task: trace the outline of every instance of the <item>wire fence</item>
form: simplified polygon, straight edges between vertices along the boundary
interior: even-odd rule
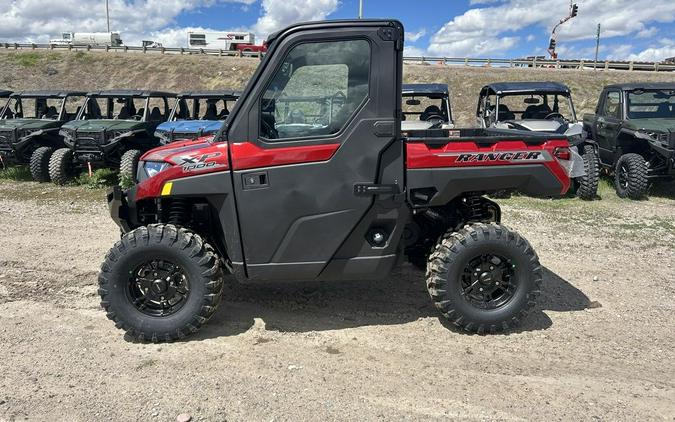
[[[475,58],[428,57],[424,56],[406,56],[403,61],[411,63],[416,63],[489,67],[509,67],[565,69],[585,69],[631,71],[675,72],[675,63],[657,62],[611,61],[575,60],[554,60],[537,57],[520,59]],[[129,52],[151,54],[209,55],[216,56],[245,57],[262,58],[264,53],[255,51],[246,51],[215,49],[203,49],[172,47],[110,46],[46,44],[24,43],[0,43],[0,49],[11,50],[35,50],[80,51]]]

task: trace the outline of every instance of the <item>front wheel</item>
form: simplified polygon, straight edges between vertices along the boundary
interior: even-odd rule
[[[641,199],[646,195],[648,184],[647,172],[648,172],[647,164],[641,155],[633,153],[623,155],[619,159],[615,171],[615,186],[618,197],[627,198],[635,200]]]
[[[198,235],[188,230],[171,225],[155,224],[139,228],[125,235],[107,254],[99,275],[99,294],[101,298],[101,305],[117,327],[126,331],[129,336],[140,341],[168,342],[180,339],[199,330],[214,313],[221,299],[223,283],[223,274],[219,260],[213,249]]]
[[[127,151],[123,154],[121,158],[120,171],[120,180],[125,181],[126,184],[134,184],[136,179],[137,171],[140,158],[143,153],[139,150],[133,149]]]
[[[55,151],[52,155],[49,162],[49,177],[56,185],[64,185],[74,177],[73,151],[68,148],[62,148]]]
[[[50,147],[39,147],[32,153],[30,160],[30,171],[34,180],[41,183],[47,182],[50,180],[49,173],[49,165],[51,157],[54,151],[54,149]]]
[[[600,169],[598,157],[593,146],[585,144],[582,157],[585,171],[585,175],[574,179],[577,197],[583,200],[591,200],[596,199],[600,176]]]
[[[526,316],[535,303],[535,299],[539,294],[543,276],[538,258],[528,241],[515,232],[495,223],[487,224],[480,223],[467,226],[458,232],[448,232],[439,241],[429,260],[426,278],[428,291],[436,307],[449,322],[464,330],[481,334],[498,332],[507,330],[519,324]]]

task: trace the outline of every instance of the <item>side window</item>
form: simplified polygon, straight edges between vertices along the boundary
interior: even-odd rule
[[[621,118],[621,111],[620,92],[612,91],[607,94],[604,105],[603,112],[602,114],[607,117],[611,117],[619,119]]]
[[[292,48],[268,85],[262,97],[260,131],[260,137],[270,140],[279,140],[293,138],[319,137],[336,134],[343,129],[361,103],[367,98],[369,90],[370,55],[370,44],[364,40],[337,41],[300,44]]]

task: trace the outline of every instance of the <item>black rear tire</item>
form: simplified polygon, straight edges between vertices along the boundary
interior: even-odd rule
[[[140,150],[133,149],[127,151],[123,154],[121,158],[120,171],[120,180],[127,180],[135,184],[139,161],[142,154]]]
[[[448,321],[463,330],[480,334],[504,331],[518,325],[527,315],[539,294],[543,276],[538,258],[528,241],[515,232],[495,223],[488,224],[478,223],[466,227],[458,232],[447,232],[439,241],[430,257],[426,276],[428,291],[436,307]],[[477,276],[477,282],[470,281]]]
[[[50,147],[39,147],[32,153],[30,161],[30,171],[32,176],[35,181],[42,183],[50,181],[49,170],[49,165],[51,157],[54,151],[54,149]]]
[[[627,198],[637,200],[644,198],[648,188],[648,183],[647,174],[648,170],[647,165],[643,157],[638,154],[631,153],[621,156],[617,163],[615,171],[615,188],[618,196],[622,198]]]
[[[171,342],[197,332],[214,313],[221,299],[223,283],[223,274],[219,258],[211,247],[198,235],[188,230],[171,225],[155,224],[139,228],[123,236],[107,254],[99,275],[99,292],[101,303],[108,318],[115,322],[116,327],[125,330],[128,336],[138,341]],[[172,299],[158,295],[170,294],[169,290],[174,284],[173,276],[166,278],[145,272],[139,273],[137,268],[145,268],[146,262],[159,262],[163,264],[149,268],[157,268],[169,265],[179,269],[185,284],[179,301],[167,308]],[[150,286],[149,291],[142,286]],[[172,313],[164,314],[165,309]]]
[[[576,196],[583,200],[592,200],[596,199],[600,176],[600,169],[598,157],[592,145],[585,145],[583,149],[583,153],[582,157],[586,174],[584,176],[576,178],[574,182],[576,186]]]
[[[62,148],[55,151],[52,155],[49,162],[49,176],[54,183],[58,185],[64,185],[70,181],[74,176],[73,153],[69,148]]]

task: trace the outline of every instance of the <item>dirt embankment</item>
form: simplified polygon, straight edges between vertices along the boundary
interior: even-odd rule
[[[259,59],[185,55],[172,55],[124,53],[25,51],[0,50],[0,88],[15,89],[82,89],[87,90],[117,88],[147,88],[174,91],[199,89],[240,88],[244,86],[259,63]],[[409,64],[404,67],[404,82],[447,83],[451,88],[456,121],[463,126],[474,126],[478,92],[486,83],[500,81],[522,81],[550,80],[566,83],[572,90],[578,115],[594,110],[599,93],[603,86],[611,83],[645,81],[673,81],[673,73],[579,70],[484,68],[457,66],[422,65]]]

